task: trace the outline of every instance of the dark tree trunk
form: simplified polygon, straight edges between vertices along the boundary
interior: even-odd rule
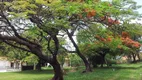
[[[92,72],[92,70],[89,62],[83,54],[81,54],[81,53],[78,46],[77,45],[72,37],[71,33],[70,33],[67,31],[68,36],[71,41],[73,44],[79,57],[83,60],[84,63],[86,68],[83,72],[83,73],[88,72]]]
[[[63,71],[58,61],[56,60],[58,59],[54,59],[54,60],[51,64],[54,70],[54,78],[53,76],[52,80],[63,80]]]
[[[57,59],[57,56],[59,48],[59,42],[57,36],[53,33],[49,33],[54,41],[55,49],[52,51],[51,52],[50,45],[47,46],[49,47],[48,50],[50,50],[51,53],[53,57],[52,59],[53,59],[50,64],[51,64],[54,70],[54,78],[53,76],[52,80],[64,80],[63,77],[63,71],[60,64],[59,63]],[[53,28],[53,30],[54,30],[54,29]],[[57,30],[57,32],[58,32],[58,31]],[[56,34],[57,34],[57,33],[56,32]]]
[[[101,66],[102,67],[103,67],[104,61],[104,59],[102,55]]]
[[[40,71],[41,71],[41,60],[38,60],[38,64],[36,65],[36,69]]]
[[[133,61],[134,62],[136,62],[136,57],[134,53],[132,53]]]
[[[86,57],[84,60],[82,56],[82,58],[83,60],[86,68],[83,72],[83,73],[86,72],[92,72],[92,71],[91,67],[89,63],[86,59]]]
[[[100,54],[102,58],[101,63],[101,67],[103,67],[103,65],[105,62],[105,55],[107,54]]]

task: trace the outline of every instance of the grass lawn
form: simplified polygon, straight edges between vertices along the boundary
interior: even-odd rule
[[[82,69],[81,67],[77,72],[72,72],[66,73],[68,74],[64,76],[65,79],[63,80],[142,80],[142,61],[141,63],[131,64],[121,64],[113,65],[113,67],[105,68],[99,68],[93,69],[95,70],[91,73],[81,73]],[[30,71],[14,72],[0,73],[0,80],[50,80],[53,75],[53,71],[49,70],[45,70],[43,71]]]

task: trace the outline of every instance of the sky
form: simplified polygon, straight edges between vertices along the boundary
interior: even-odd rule
[[[138,5],[142,5],[142,0],[133,0],[138,3],[136,4]],[[139,11],[138,12],[142,14],[142,8],[137,10]],[[101,0],[104,1],[113,1],[111,0]]]
[[[138,3],[137,4],[137,5],[141,5],[142,7],[142,0],[133,0]],[[142,17],[141,19],[132,21],[132,22],[136,23],[134,22],[141,23],[142,25]],[[137,10],[141,15],[142,13],[142,8],[141,8]]]
[[[135,23],[138,22],[136,23],[141,23],[142,25],[142,18],[138,20],[134,20],[131,22]],[[142,7],[142,0],[133,0],[138,3],[137,4],[137,5],[141,5]],[[141,15],[142,13],[142,8],[141,8],[137,10]],[[104,1],[113,1],[111,0],[101,0]]]
[[[138,5],[142,5],[142,0],[133,0],[138,3],[136,4]],[[137,10],[139,11],[138,12],[142,14],[142,8],[141,8]]]

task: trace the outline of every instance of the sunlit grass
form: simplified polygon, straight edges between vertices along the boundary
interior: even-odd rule
[[[0,80],[46,80],[50,79],[53,75],[51,71],[46,71],[48,70],[44,71],[29,71],[15,72],[10,72],[4,73],[0,73]]]
[[[101,68],[93,69],[95,70],[91,73],[85,73],[87,74],[79,73],[82,71],[78,72],[70,73],[67,74],[69,75],[65,76],[65,80],[142,80],[142,63],[138,63],[136,64],[126,64],[116,65],[112,67],[106,68]]]
[[[70,72],[65,75],[64,76],[65,79],[63,80],[142,80],[142,61],[141,63],[131,64],[121,64],[113,65],[112,67],[106,68],[98,68],[94,69],[92,73],[82,73],[80,72],[84,69],[83,68],[79,68],[79,70],[75,72]],[[50,67],[49,69],[47,68],[46,70],[40,71],[28,71],[16,72],[12,72],[0,73],[0,80],[49,80],[51,79],[53,75],[53,72]]]

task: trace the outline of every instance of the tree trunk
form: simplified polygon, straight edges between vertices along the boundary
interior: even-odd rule
[[[38,64],[36,65],[36,69],[40,71],[41,71],[41,60],[38,60]]]
[[[67,31],[68,36],[71,41],[76,49],[76,51],[78,55],[83,61],[85,65],[86,68],[83,72],[83,73],[88,72],[92,72],[91,66],[90,66],[89,62],[83,54],[81,54],[81,53],[78,46],[77,45],[71,35],[72,34]]]
[[[103,65],[105,62],[105,55],[107,54],[100,54],[102,59],[101,62],[101,67],[103,67]]]
[[[135,55],[136,54],[132,53],[133,61],[134,63],[136,60]]]
[[[63,72],[61,67],[58,61],[56,60],[58,59],[54,59],[54,60],[51,64],[54,70],[54,78],[53,76],[52,80],[63,80]]]
[[[141,54],[137,53],[138,61],[140,61],[140,55]]]
[[[55,48],[53,49],[55,50],[51,50],[50,45],[50,40],[48,46],[48,50],[49,50],[53,57],[50,63],[52,66],[54,70],[54,78],[53,76],[52,80],[63,80],[63,71],[57,59],[57,56],[59,48],[59,42],[57,36],[58,32],[58,29],[57,32],[57,33],[52,33],[52,32],[48,32],[48,35],[49,33],[51,37],[54,41]],[[55,30],[55,32],[56,32],[56,29],[53,28],[53,31]]]
[[[101,63],[101,67],[103,67],[104,62],[104,58],[105,57],[101,56],[102,58]]]
[[[85,72],[92,72],[92,70],[91,67],[89,63],[85,57],[84,58],[82,57],[83,61],[84,61],[85,67],[87,68],[83,71],[84,74]],[[85,59],[84,59],[85,58]]]

